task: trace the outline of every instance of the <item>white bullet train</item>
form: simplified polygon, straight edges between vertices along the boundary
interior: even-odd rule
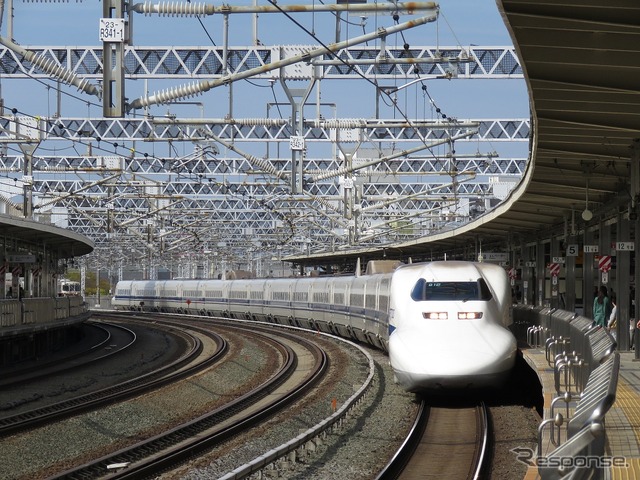
[[[395,270],[391,285],[388,351],[391,365],[398,383],[408,391],[443,388],[448,389],[475,387],[500,386],[508,377],[514,365],[517,352],[517,341],[507,326],[512,323],[509,307],[512,300],[507,275],[503,268],[494,264],[449,261],[407,266]]]
[[[440,261],[421,264],[402,265],[389,273],[378,273],[353,276],[331,276],[257,279],[205,280],[120,281],[111,305],[117,309],[186,313],[269,322],[300,327],[339,335],[370,344],[388,352],[396,380],[406,391],[417,392],[433,389],[454,389],[499,386],[508,376],[514,364],[517,351],[515,338],[507,328],[511,321],[509,315],[510,289],[504,268],[491,264],[453,261]],[[377,262],[368,267],[369,271],[389,270],[389,262]]]

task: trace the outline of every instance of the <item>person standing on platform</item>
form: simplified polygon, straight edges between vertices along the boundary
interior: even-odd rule
[[[617,305],[616,296],[612,294],[611,299],[611,307],[612,305],[610,316],[609,314],[607,325],[607,329],[614,339],[617,340],[616,330],[617,326]]]
[[[605,327],[607,323],[608,315],[610,315],[611,308],[609,299],[607,295],[607,286],[601,285],[598,291],[598,296],[594,299],[593,308],[593,316],[594,324],[601,327]]]

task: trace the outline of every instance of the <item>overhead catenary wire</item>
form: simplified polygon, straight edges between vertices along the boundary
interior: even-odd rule
[[[289,232],[286,239],[282,240],[281,244],[285,243],[295,235],[295,223],[287,215],[264,203],[249,196],[251,200],[257,201],[258,205],[282,220],[288,226]],[[94,145],[93,142],[69,139],[72,144],[72,148],[76,145],[87,147],[91,146],[93,150],[101,151],[116,156],[121,156],[117,149],[122,146],[116,142],[115,143],[101,142],[114,148],[113,149],[107,148],[100,145],[100,139],[97,140],[98,145]],[[83,191],[88,190],[90,186],[95,186],[118,177],[122,172],[118,174],[98,181],[88,187],[72,192],[64,192],[64,195],[47,202],[46,206],[60,202],[65,199],[74,197]],[[138,154],[144,157],[164,162],[167,159],[131,148],[128,152],[132,155]],[[15,107],[10,109],[11,113],[15,115],[19,114],[23,116],[41,121],[40,117],[31,115],[20,111]],[[176,176],[191,180],[193,174],[188,175],[182,172],[173,172]],[[244,193],[233,192],[227,188],[227,194],[239,197],[246,197]],[[220,186],[224,186],[224,183],[208,179],[208,182]],[[35,129],[41,132],[47,133],[47,131],[38,125]],[[39,204],[34,208],[41,208],[45,205]],[[18,179],[14,177],[13,181],[16,182]],[[82,132],[74,132],[79,135]],[[13,149],[19,153],[18,149]],[[179,153],[175,151],[176,155]]]
[[[324,45],[301,54],[296,55],[265,65],[249,69],[214,80],[206,80],[193,84],[173,88],[147,96],[138,98],[129,104],[128,109],[140,109],[153,104],[164,103],[169,101],[201,94],[213,88],[253,76],[259,73],[263,73],[278,69],[300,62],[305,62],[322,55],[336,52],[344,48],[387,35],[406,29],[434,21],[437,15],[421,17],[387,29],[380,29],[374,32],[330,45]]]
[[[174,145],[174,150],[176,154],[178,153],[176,149],[175,151],[175,147]],[[116,148],[116,154],[118,154],[117,147]],[[394,103],[396,102],[392,103],[392,105],[397,105]],[[98,139],[98,142],[100,142],[100,139]],[[206,29],[205,28],[205,30],[206,30]],[[207,33],[208,33],[208,32],[207,31]],[[212,42],[213,42],[213,41],[212,40]],[[215,46],[215,43],[214,44]],[[74,143],[74,145],[75,145],[75,144]],[[186,176],[186,175],[185,174],[185,176]]]

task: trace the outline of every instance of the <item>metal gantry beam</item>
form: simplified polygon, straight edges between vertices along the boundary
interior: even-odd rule
[[[305,48],[300,51],[290,55],[286,55],[265,65],[246,69],[234,74],[226,74],[219,78],[211,80],[204,79],[197,83],[170,88],[150,95],[145,95],[132,101],[128,109],[129,111],[146,107],[150,105],[164,104],[177,99],[188,98],[221,86],[228,85],[241,80],[253,77],[261,73],[282,70],[291,65],[310,61],[315,58],[327,55],[337,56],[341,49],[392,35],[436,20],[437,15],[425,16],[385,28],[381,27],[374,32],[369,33],[337,43],[309,49]]]
[[[38,121],[42,139],[53,141],[60,140],[90,142],[180,142],[210,142],[214,136],[226,141],[247,142],[289,142],[291,136],[288,121],[280,119],[187,119],[180,121],[176,119],[148,117],[117,119],[113,118],[73,118],[39,117]],[[308,120],[304,121],[305,131],[301,134],[308,143],[334,143],[336,129],[376,142],[397,142],[434,141],[463,135],[470,125],[477,128],[477,135],[470,140],[491,141],[528,142],[530,131],[530,119],[514,119],[459,119],[455,122],[427,122],[415,121],[410,124],[390,119],[343,119],[333,122],[326,120]],[[0,117],[0,143],[15,143],[17,139],[13,125],[16,117]],[[114,150],[111,145],[105,145],[106,149]]]
[[[280,195],[274,186],[246,172],[236,158],[220,158],[204,153],[202,158],[177,161],[171,158],[149,160],[143,157],[127,159],[128,169],[118,171],[117,165],[124,167],[124,161],[108,163],[103,157],[35,157],[34,190],[37,216],[64,222],[77,231],[95,239],[99,246],[106,246],[118,233],[131,242],[130,234],[139,241],[158,238],[172,232],[195,247],[220,238],[232,238],[239,242],[250,231],[250,238],[259,239],[266,249],[301,235],[300,222],[288,223],[283,218],[302,212],[311,212],[315,218],[310,234],[313,241],[310,246],[334,243],[345,235],[338,232],[349,230],[349,224],[340,213],[344,204],[343,188],[338,180],[330,179],[310,185],[305,195],[289,195],[282,185]],[[442,215],[434,215],[433,211],[448,206],[455,212],[456,202],[465,197],[468,203],[491,197],[487,177],[498,175],[504,178],[520,178],[527,160],[471,157],[455,159],[456,172],[443,170],[454,159],[448,158],[423,160],[399,158],[387,165],[385,170],[361,173],[355,184],[361,191],[357,199],[361,228],[365,230],[392,223],[405,225],[399,231],[354,237],[358,241],[376,242],[424,234],[443,222]],[[1,157],[0,172],[8,178],[20,178],[21,158]],[[309,164],[319,166],[325,160],[309,159]],[[178,162],[183,174],[171,169]],[[163,247],[155,246],[159,256]]]
[[[376,245],[416,238],[451,224],[467,221],[500,201],[493,182],[515,182],[525,170],[526,158],[499,157],[494,145],[528,143],[529,119],[452,119],[442,113],[429,95],[436,120],[409,118],[392,96],[405,95],[409,86],[431,79],[522,79],[522,70],[513,47],[423,47],[404,42],[404,35],[436,18],[437,5],[429,2],[359,4],[238,6],[172,2],[126,4],[123,0],[103,0],[102,17],[124,23],[122,39],[105,34],[102,46],[67,46],[22,47],[11,41],[0,42],[0,74],[4,80],[52,79],[78,87],[82,94],[103,96],[103,118],[25,115],[18,102],[9,101],[19,114],[0,116],[0,183],[4,200],[19,208],[17,200],[23,191],[33,197],[34,215],[85,234],[97,242],[97,256],[114,265],[146,259],[151,273],[163,262],[180,262],[187,252],[218,252],[218,265],[255,258],[276,258],[306,251]],[[310,45],[260,45],[254,31],[253,46],[229,46],[229,15],[266,13],[287,16],[306,12],[335,14],[336,37],[325,43],[315,38]],[[221,17],[222,46],[130,46],[134,14]],[[320,101],[321,82],[338,80],[365,81],[376,95],[389,95],[392,118],[327,117],[328,107]],[[236,117],[233,83],[242,78],[270,88],[279,83],[289,99],[289,104],[265,103],[268,117],[278,108],[278,118]],[[185,118],[159,114],[156,106],[198,94],[219,86],[226,86],[228,110],[213,118]],[[339,27],[341,12],[384,12],[394,13],[358,37],[342,39]],[[302,83],[316,92],[317,100],[294,102],[291,98],[301,99]],[[297,155],[288,155],[294,136],[304,143]],[[15,146],[44,145],[23,156]],[[185,79],[196,83],[165,87]],[[388,40],[397,32],[402,45]],[[401,23],[396,13],[409,15]]]
[[[279,158],[259,159],[254,155],[220,158],[217,154],[219,146],[238,153],[237,143],[246,140],[249,144],[254,137],[264,143],[266,138],[258,131],[259,122],[279,128],[287,122],[280,120],[231,120],[230,125],[248,127],[236,131],[225,129],[229,140],[224,140],[211,132],[215,126],[231,126],[220,121],[199,121],[151,118],[141,120],[40,118],[41,137],[53,142],[74,140],[82,142],[87,155],[72,157],[35,157],[37,193],[65,192],[60,195],[53,195],[45,202],[61,204],[66,196],[85,199],[86,184],[92,186],[95,201],[87,205],[68,203],[63,205],[92,210],[101,197],[107,203],[115,191],[122,196],[114,208],[125,212],[148,207],[147,203],[139,200],[152,195],[138,190],[154,187],[154,195],[161,195],[166,199],[197,196],[204,199],[226,194],[248,184],[255,183],[252,198],[268,198],[277,186],[282,186],[278,172],[290,171],[290,159]],[[525,120],[518,121],[414,122],[414,131],[408,123],[395,120],[326,119],[304,121],[309,130],[305,134],[309,137],[316,135],[320,144],[334,138],[336,129],[359,130],[359,138],[390,139],[399,145],[425,137],[433,142],[445,144],[457,138],[453,136],[459,132],[459,142],[466,141],[468,127],[473,126],[484,132],[488,140],[527,141],[527,124]],[[453,158],[439,155],[411,155],[411,149],[389,154],[379,154],[380,160],[367,159],[372,153],[364,153],[358,160],[361,168],[347,170],[371,179],[361,187],[370,200],[393,194],[410,195],[423,185],[438,186],[443,174],[448,175]],[[306,157],[303,176],[316,179],[288,210],[307,208],[307,194],[333,199],[336,206],[343,203],[343,190],[339,181],[318,181],[327,177],[326,172],[346,173],[343,161],[339,157],[315,158]],[[475,171],[479,179],[473,189],[462,185],[460,194],[487,195],[478,184],[486,183],[489,175],[518,176],[522,174],[524,161],[515,162],[478,154],[465,159],[460,155],[454,160],[457,171]],[[151,150],[148,141],[196,142],[197,150],[181,158],[140,155],[140,150]],[[17,182],[22,164],[16,157],[7,156],[0,159],[0,171],[15,172]],[[93,225],[80,221],[71,225],[98,242],[103,238]],[[101,178],[114,172],[122,173],[118,182],[106,183]],[[224,203],[203,201],[214,211],[219,212],[225,209]],[[15,128],[7,118],[5,132],[9,143]],[[247,219],[226,218],[221,220],[243,221],[248,229],[259,228]],[[432,205],[407,204],[407,208],[430,209]],[[289,138],[280,130],[279,137],[271,142],[286,142]],[[105,151],[104,147],[115,154],[94,156],[91,152]],[[145,143],[136,145],[138,152],[127,148],[138,140]],[[123,191],[137,196],[138,201],[125,195]],[[256,208],[248,202],[242,209]],[[325,244],[325,238],[319,237],[318,244]],[[146,129],[156,127],[151,136]],[[250,134],[249,140],[238,133]],[[125,156],[117,155],[118,151],[129,154]],[[427,148],[422,144],[417,151]]]
[[[328,55],[310,63],[310,67],[296,70],[276,70],[254,74],[253,79],[277,79],[281,77],[299,80],[311,80],[317,73],[325,80],[373,78],[382,79],[414,78],[415,74],[427,78],[494,79],[523,79],[523,71],[513,46],[484,47],[473,46],[466,48],[451,46],[424,46],[408,48],[355,46],[340,50],[335,55],[346,61],[338,64],[333,57]],[[158,47],[126,46],[124,50],[124,72],[127,79],[216,79],[225,76],[228,68],[231,74],[237,74],[247,70],[249,65],[264,66],[281,56],[284,49],[299,51],[304,47],[260,46],[230,47],[224,64],[222,47],[182,46],[162,46]],[[82,79],[103,79],[102,47],[86,46],[77,47],[51,46],[47,47],[33,47],[29,49],[37,57]],[[0,74],[5,78],[47,78],[51,75],[37,65],[28,61],[23,55],[4,46],[0,48]],[[321,70],[315,73],[311,65],[316,65]]]
[[[266,254],[276,248],[283,254],[295,253],[299,249],[338,248],[345,245],[373,246],[422,236],[454,221],[466,221],[490,206],[486,202],[493,197],[488,179],[492,177],[519,179],[525,169],[526,159],[501,159],[492,153],[472,155],[387,155],[381,151],[384,162],[366,162],[363,168],[351,171],[358,194],[346,200],[343,182],[344,159],[338,158],[306,158],[303,175],[311,177],[317,171],[337,171],[343,174],[307,184],[302,195],[289,195],[287,185],[242,157],[222,157],[211,143],[184,157],[94,155],[97,145],[113,141],[107,137],[87,144],[87,155],[52,157],[35,154],[32,159],[34,204],[37,217],[61,221],[67,226],[94,239],[99,249],[113,248],[114,243],[135,244],[158,261],[178,254],[186,248],[201,252],[220,239],[246,249],[249,242],[256,251]],[[24,157],[0,155],[0,175],[20,186],[23,182],[22,172]],[[272,168],[288,171],[291,158],[269,158]],[[302,212],[313,215],[313,222],[300,222],[295,219]],[[355,223],[343,217],[345,209],[357,212]],[[496,130],[502,134],[515,131],[504,127]],[[169,250],[171,241],[181,248]],[[293,240],[300,237],[310,239],[301,243]]]

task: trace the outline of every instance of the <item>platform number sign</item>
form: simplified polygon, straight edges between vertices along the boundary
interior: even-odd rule
[[[619,251],[633,251],[635,250],[635,246],[634,242],[616,242],[616,250]]]
[[[566,256],[578,257],[579,253],[579,248],[578,244],[571,244],[567,246],[566,252]]]
[[[99,33],[100,41],[105,42],[125,42],[125,20],[121,18],[101,18],[99,21]]]

